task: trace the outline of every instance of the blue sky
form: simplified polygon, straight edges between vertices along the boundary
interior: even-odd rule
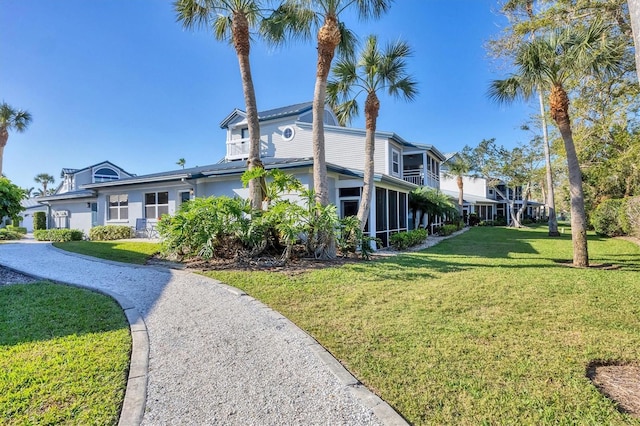
[[[4,173],[20,187],[38,186],[32,179],[39,173],[51,173],[58,182],[61,168],[82,168],[108,159],[131,173],[144,174],[175,169],[178,158],[185,157],[187,167],[215,163],[225,155],[225,133],[218,125],[235,107],[245,109],[236,56],[230,45],[216,41],[209,32],[185,30],[176,22],[171,0],[76,0],[54,1],[32,0],[3,0],[0,9],[0,98],[15,107],[27,109],[33,116],[32,126],[23,134],[11,133],[4,155]],[[505,22],[496,12],[499,0],[397,0],[387,15],[377,22],[346,21],[362,38],[374,32],[382,42],[405,39],[416,52],[409,62],[411,72],[419,83],[419,96],[412,104],[383,97],[377,129],[394,132],[412,142],[434,144],[441,152],[450,152],[494,136],[500,144],[511,146],[530,137],[518,129],[536,109],[532,105],[499,106],[486,97],[489,81],[505,76],[488,58],[483,43],[500,32]],[[316,61],[315,44],[298,42],[276,49],[255,43],[251,58],[259,111],[312,100]],[[364,127],[362,117],[352,127]]]

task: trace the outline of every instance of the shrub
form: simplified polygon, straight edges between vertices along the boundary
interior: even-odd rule
[[[507,225],[507,221],[506,217],[502,216],[499,215],[498,217],[497,215],[493,221],[493,226],[505,226]]]
[[[89,235],[89,239],[95,241],[106,241],[124,239],[131,238],[135,235],[131,227],[123,225],[107,225],[105,226],[97,226],[90,229]]]
[[[261,234],[264,228],[258,226],[252,227],[248,216],[251,212],[249,203],[244,199],[222,196],[220,197],[196,198],[182,205],[178,212],[173,216],[163,216],[162,220],[158,222],[158,231],[163,240],[163,249],[166,253],[180,257],[193,257],[200,256],[206,259],[213,257],[228,257],[236,254],[228,253],[238,246],[243,247],[245,242],[256,241],[256,233]]]
[[[480,220],[477,214],[473,213],[471,214],[470,214],[468,218],[468,222],[469,226],[476,226],[479,224]]]
[[[6,228],[0,228],[0,240],[18,240],[22,238],[23,236],[24,235],[12,229],[11,230],[11,226]]]
[[[50,229],[48,230],[38,230],[34,231],[34,238],[39,241],[65,242],[70,241],[75,241],[82,240],[84,236],[83,232],[81,230],[73,229]]]
[[[484,220],[480,222],[479,221],[479,226],[494,226],[494,221],[492,220]]]
[[[625,234],[620,219],[622,214],[626,213],[623,211],[624,201],[620,199],[610,199],[602,202],[591,215],[591,224],[597,234],[611,237],[623,235]]]
[[[46,229],[46,213],[42,211],[38,211],[33,213],[33,221],[34,231],[37,230],[42,230]]]
[[[374,241],[381,244],[381,241],[364,233],[360,227],[360,222],[356,216],[349,216],[340,220],[336,240],[339,251],[343,256],[347,256],[349,254],[355,254],[359,250],[363,259],[370,259],[372,252],[373,254],[372,244]]]
[[[13,226],[7,226],[7,229],[25,235],[23,234],[27,234],[27,230],[25,227]]]
[[[455,225],[451,224],[447,224],[443,226],[436,229],[436,231],[437,235],[442,236],[448,236],[459,230],[459,228]]]
[[[391,235],[390,240],[390,244],[394,249],[399,250],[404,250],[411,247],[421,244],[427,239],[427,231],[424,229],[417,229],[404,232],[399,232]]]

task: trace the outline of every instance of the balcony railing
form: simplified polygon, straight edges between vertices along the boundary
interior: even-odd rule
[[[227,148],[226,153],[226,160],[235,160],[244,159],[248,158],[250,149],[250,138],[244,138],[242,139],[235,139],[227,142],[226,144]],[[261,141],[260,144],[260,153],[261,157],[267,157],[267,146],[265,142]]]
[[[403,175],[403,179],[408,182],[418,185],[423,186],[428,186],[436,188],[440,187],[439,186],[439,176],[431,171],[424,173],[422,169],[414,169],[412,170],[404,170]]]

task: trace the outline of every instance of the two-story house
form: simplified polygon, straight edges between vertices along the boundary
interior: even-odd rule
[[[56,227],[77,228],[87,233],[92,226],[108,224],[122,224],[134,226],[137,218],[145,218],[152,223],[163,214],[174,214],[182,203],[192,198],[224,195],[248,197],[248,190],[242,187],[240,176],[245,170],[249,144],[246,116],[243,110],[235,109],[219,124],[226,132],[226,155],[222,161],[210,165],[138,176],[127,173],[111,163],[106,162],[80,170],[65,170],[63,182],[54,195],[39,198],[40,202],[49,204]],[[393,132],[382,132],[375,133],[375,193],[368,222],[368,229],[371,235],[380,238],[386,246],[390,234],[408,229],[408,193],[421,184],[439,188],[439,167],[444,157],[434,146],[409,143]],[[313,188],[312,103],[307,102],[258,113],[261,130],[261,157],[266,168],[279,168],[295,176],[308,188]],[[365,130],[339,126],[333,112],[327,107],[324,114],[326,157],[329,181],[329,198],[336,205],[342,217],[357,213],[363,181]]]
[[[480,220],[493,220],[503,217],[507,224],[511,224],[511,210],[514,209],[514,213],[523,206],[522,187],[510,188],[502,182],[496,184],[483,177],[467,176],[462,176],[463,188],[463,219],[468,222],[468,214],[476,214]],[[449,154],[442,166],[442,172],[440,178],[440,187],[442,192],[454,199],[457,205],[459,194],[457,177],[446,174],[446,161],[453,158],[456,154]],[[533,201],[527,199],[527,208],[525,212],[525,217],[537,218],[544,215],[544,204]]]

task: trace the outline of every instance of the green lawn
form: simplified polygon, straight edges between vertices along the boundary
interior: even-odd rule
[[[117,424],[126,386],[131,346],[129,327],[124,314],[116,302],[105,296],[77,288],[42,282],[41,283],[0,287],[0,425],[88,424],[113,425]]]
[[[69,241],[71,242],[53,243],[55,247],[65,250],[109,260],[117,261],[135,264],[144,264],[152,256],[160,251],[160,243],[139,242],[129,241]]]
[[[211,276],[243,290],[276,309],[311,334],[349,368],[368,387],[378,393],[413,424],[640,424],[638,420],[617,411],[613,403],[601,395],[585,376],[588,364],[595,360],[619,360],[637,362],[640,358],[640,247],[626,241],[591,237],[589,247],[592,264],[614,264],[614,269],[573,269],[564,263],[572,258],[570,232],[557,239],[549,239],[544,229],[475,228],[427,250],[367,263],[351,264],[290,277],[274,272],[209,272]]]

